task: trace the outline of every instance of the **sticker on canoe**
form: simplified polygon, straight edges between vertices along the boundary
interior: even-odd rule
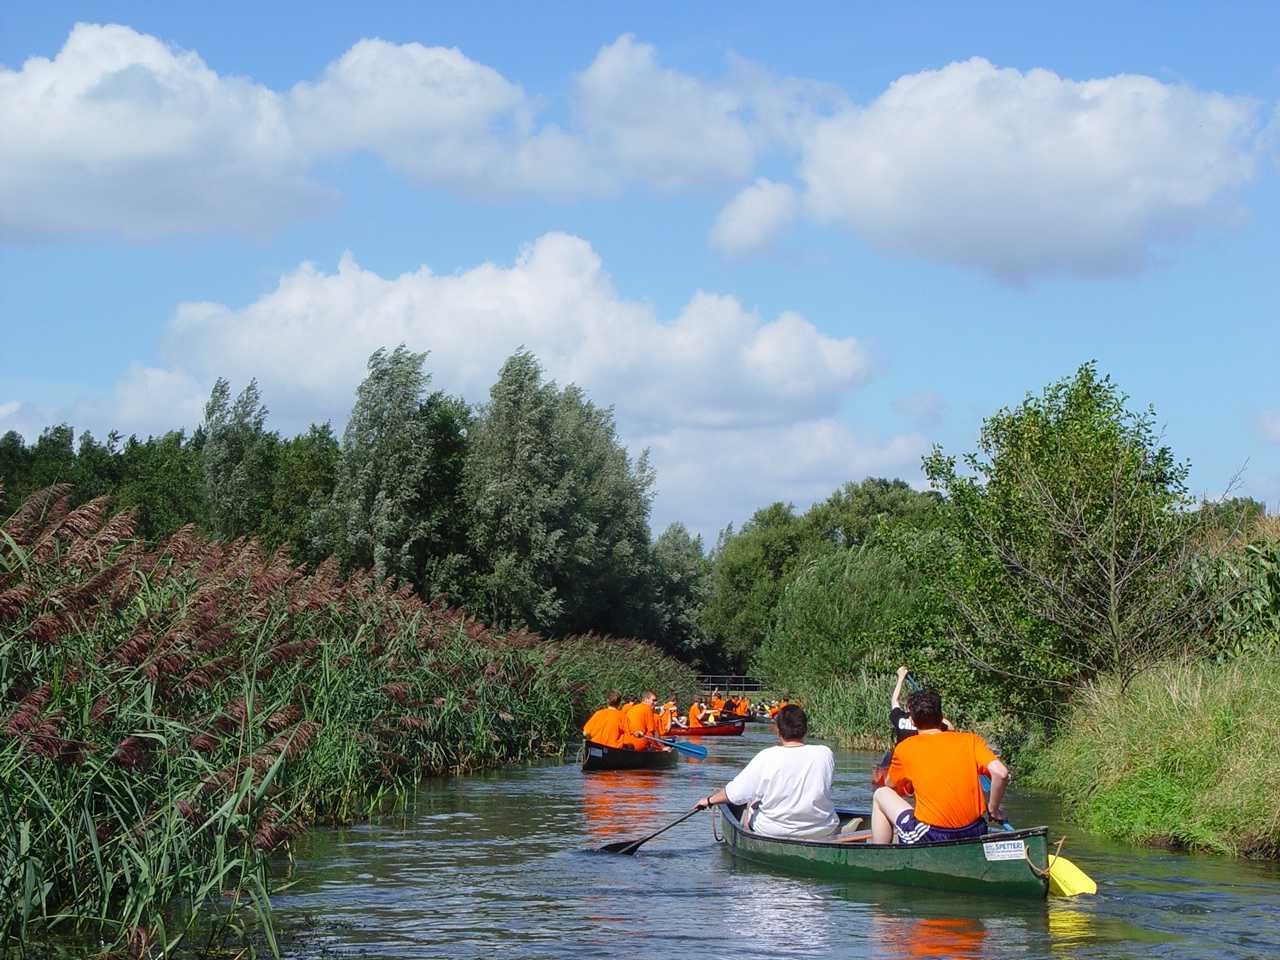
[[[1006,840],[984,843],[983,846],[985,859],[989,861],[1019,860],[1024,858],[1025,854],[1024,840]]]

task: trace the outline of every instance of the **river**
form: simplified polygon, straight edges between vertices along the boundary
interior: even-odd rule
[[[1046,824],[1069,837],[1064,852],[1100,882],[1098,896],[1030,903],[866,884],[851,886],[773,872],[737,861],[713,840],[710,814],[700,814],[646,845],[633,857],[594,853],[602,843],[644,836],[687,811],[695,800],[721,785],[759,749],[776,741],[758,724],[740,738],[705,738],[712,756],[668,771],[582,774],[576,764],[542,764],[425,782],[408,811],[354,828],[314,830],[296,846],[295,885],[273,898],[287,956],[322,958],[581,958],[623,954],[675,960],[769,958],[1186,958],[1190,960],[1280,957],[1280,866],[1122,846],[1086,834],[1063,818],[1053,799],[1014,792],[1005,808],[1017,825]],[[836,802],[866,807],[873,754],[837,751]]]

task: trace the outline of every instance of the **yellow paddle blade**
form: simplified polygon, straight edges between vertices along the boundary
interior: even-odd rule
[[[1062,897],[1071,897],[1083,894],[1097,894],[1097,884],[1091,877],[1069,860],[1060,856],[1049,856],[1049,873],[1050,891],[1052,895]]]

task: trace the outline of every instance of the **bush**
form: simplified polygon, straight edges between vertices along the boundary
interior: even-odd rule
[[[1074,815],[1094,831],[1136,842],[1161,842],[1191,849],[1258,857],[1280,855],[1280,754],[1274,749],[1275,733],[1280,727],[1280,664],[1272,657],[1246,656],[1224,664],[1200,662],[1169,665],[1139,676],[1123,692],[1117,680],[1108,677],[1083,691],[1056,738],[1035,760],[1030,784],[1054,791],[1076,808]]]

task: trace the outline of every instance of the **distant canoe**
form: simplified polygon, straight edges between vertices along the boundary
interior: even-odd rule
[[[842,881],[868,881],[904,886],[1044,900],[1048,891],[1047,827],[1039,827],[1011,832],[994,832],[978,838],[926,844],[906,845],[771,838],[745,830],[739,820],[742,807],[722,806],[723,842],[736,857],[773,868]],[[871,814],[839,809],[842,824],[857,816],[869,823]]]
[[[672,726],[666,734],[670,737],[711,736],[737,736],[743,734],[745,727],[745,720],[736,720],[729,722],[697,727],[682,727]]]
[[[584,745],[582,768],[583,772],[606,770],[640,770],[663,769],[675,766],[677,761],[677,752],[673,750],[630,750],[614,748],[588,741]]]

